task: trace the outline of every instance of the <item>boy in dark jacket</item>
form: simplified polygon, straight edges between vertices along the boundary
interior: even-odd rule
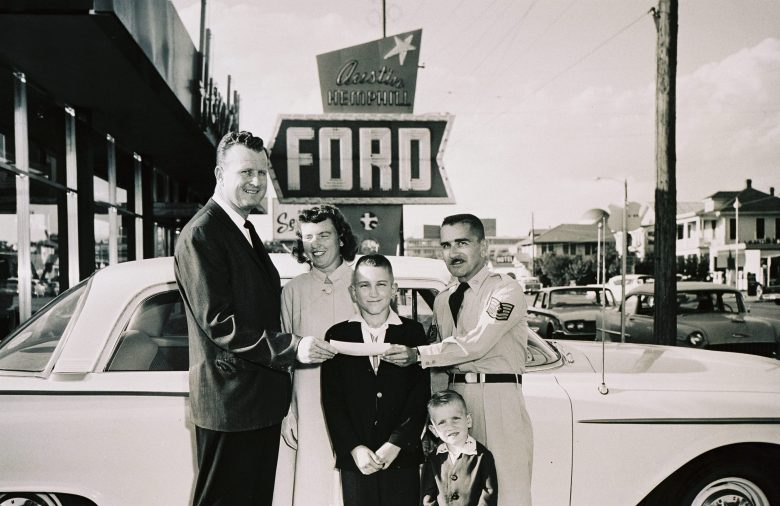
[[[495,464],[492,453],[468,434],[472,421],[463,398],[459,393],[451,390],[446,390],[434,393],[428,404],[428,410],[431,423],[429,429],[443,441],[425,463],[422,476],[422,504],[426,506],[455,504],[467,506],[493,506],[497,504],[498,488]]]
[[[336,467],[341,470],[342,489],[345,506],[411,506],[419,503],[419,465],[423,460],[420,436],[425,426],[426,404],[430,390],[429,374],[418,365],[403,367],[381,361],[379,355],[357,356],[340,354],[323,364],[321,371],[322,404],[328,430],[336,456]],[[397,290],[389,260],[381,255],[365,255],[357,261],[349,291],[360,312],[349,320],[333,325],[326,334],[326,340],[359,343],[381,347],[382,343],[418,346],[427,343],[422,324],[399,316],[390,307]]]

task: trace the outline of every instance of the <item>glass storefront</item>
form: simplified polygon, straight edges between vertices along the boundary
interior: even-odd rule
[[[78,116],[77,111],[52,100],[50,96],[11,68],[0,65],[0,337],[36,312],[55,296],[92,272],[79,273],[79,243],[94,243],[94,269],[143,257],[143,204],[141,199],[142,173],[151,170],[150,163],[103,132],[93,129],[88,120]],[[78,201],[85,196],[78,189],[77,169],[85,172],[93,183],[87,192],[93,214],[93,230],[79,231],[79,222],[90,223]],[[88,149],[77,148],[76,135],[77,130],[86,131]],[[30,279],[30,288],[20,290],[19,278]],[[27,157],[15,155],[20,146],[26,146]],[[29,263],[29,268],[19,268],[20,258]]]

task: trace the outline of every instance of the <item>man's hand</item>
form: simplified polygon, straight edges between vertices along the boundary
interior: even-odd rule
[[[297,450],[297,417],[291,408],[286,417],[283,419],[281,429],[281,434],[286,444],[291,448]]]
[[[410,348],[403,345],[394,344],[382,355],[381,359],[389,363],[404,367],[418,362],[418,352],[416,348]]]
[[[382,469],[387,469],[397,457],[401,448],[389,442],[386,442],[376,451],[376,455],[381,458],[384,464]]]
[[[320,363],[333,357],[338,351],[326,341],[310,336],[302,337],[297,349],[297,353],[296,357],[299,362],[305,364],[311,364]]]
[[[367,447],[363,445],[361,445],[354,448],[351,452],[354,461],[360,471],[365,475],[369,475],[384,468],[383,463],[381,458],[375,453]]]

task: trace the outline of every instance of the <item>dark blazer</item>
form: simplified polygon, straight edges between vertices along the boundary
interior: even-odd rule
[[[357,446],[364,445],[374,451],[388,441],[400,447],[401,451],[389,468],[402,468],[416,466],[424,460],[420,439],[427,415],[427,402],[430,396],[430,384],[429,373],[416,364],[408,367],[401,367],[382,361],[378,368],[378,374],[374,374],[369,357],[358,357],[339,354],[322,364],[321,373],[322,404],[326,422],[336,456],[336,467],[340,469],[358,471],[350,452]],[[402,325],[389,325],[385,337],[385,342],[413,347],[428,343],[422,325],[414,320],[402,318]],[[353,342],[363,342],[360,322],[345,321],[332,326],[326,334],[326,340],[337,340]]]
[[[498,498],[498,484],[495,463],[492,453],[477,441],[477,455],[468,455],[462,454],[455,463],[450,462],[449,453],[435,453],[429,456],[423,468],[421,480],[421,506],[431,506],[453,504],[468,506],[496,506]]]
[[[187,317],[189,338],[189,355],[190,413],[193,424],[207,429],[226,432],[252,430],[280,423],[288,411],[291,395],[290,368],[294,363],[299,338],[289,334],[280,333],[280,283],[278,273],[271,263],[263,261],[237,226],[214,200],[210,200],[181,230],[175,252],[175,276],[183,299]]]

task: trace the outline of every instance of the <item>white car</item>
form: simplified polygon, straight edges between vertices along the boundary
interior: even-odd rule
[[[626,294],[630,293],[632,289],[643,284],[655,282],[653,276],[645,274],[626,274],[625,278]],[[622,275],[612,276],[607,282],[606,286],[611,289],[617,300],[622,300]]]
[[[184,505],[190,502],[195,468],[193,427],[188,421],[187,341],[185,317],[173,277],[171,258],[130,262],[108,267],[64,293],[0,344],[0,505],[58,506]],[[766,506],[780,503],[780,491],[776,474],[780,461],[780,361],[747,355],[645,345],[585,342],[548,343],[531,332],[523,388],[534,429],[533,499],[536,505],[734,504]],[[401,293],[398,311],[412,317],[430,316],[431,299],[450,279],[442,261],[416,258],[392,258]],[[285,279],[304,269],[287,257],[273,256]],[[601,363],[606,363],[606,376],[602,385]]]

